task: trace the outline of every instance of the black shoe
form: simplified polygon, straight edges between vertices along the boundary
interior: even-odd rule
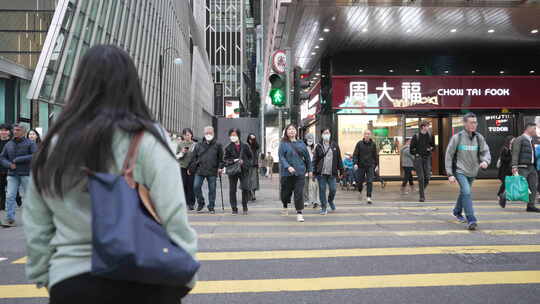
[[[189,212],[190,211],[196,210],[195,209],[193,205],[189,205],[188,208]]]
[[[540,213],[540,209],[539,209],[535,207],[527,207],[526,211],[529,212],[535,212]]]
[[[197,212],[199,213],[203,213],[204,211],[203,212],[204,205],[199,205],[197,208]]]
[[[249,209],[245,208],[243,210],[243,215],[248,215],[248,210]]]
[[[506,204],[507,201],[505,197],[501,195],[500,197],[499,195],[499,204],[501,208],[505,208]]]
[[[425,202],[425,198],[424,197],[420,197],[419,202]]]
[[[478,225],[476,223],[472,223],[468,225],[468,230],[473,231],[475,231],[477,229]]]
[[[319,204],[318,203],[314,203],[313,205],[313,209],[317,209],[319,206]]]
[[[256,197],[254,197],[256,196],[252,197],[251,201],[252,199],[252,201],[256,201]]]
[[[209,213],[211,214],[215,214],[215,210],[213,209],[209,209]]]

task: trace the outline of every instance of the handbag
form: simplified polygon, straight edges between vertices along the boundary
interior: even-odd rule
[[[121,175],[106,173],[98,173],[85,169],[88,176],[88,187],[92,203],[92,246],[91,273],[97,276],[116,280],[131,281],[148,284],[176,286],[185,286],[191,281],[201,265],[189,253],[172,241],[163,227],[150,199],[149,191],[145,186],[134,182],[133,175],[138,149],[144,133],[140,132],[133,139],[124,163]]]
[[[229,176],[233,176],[238,175],[242,173],[242,164],[241,166],[240,162],[233,162],[233,163],[226,166],[225,169],[225,173]],[[239,156],[241,159],[242,153],[242,145],[241,143],[240,148]]]
[[[196,172],[198,168],[200,163],[200,159],[211,149],[213,144],[210,144],[208,148],[199,155],[196,155],[196,160],[191,160],[193,161],[189,164],[188,169],[191,173],[192,174],[196,174]],[[196,148],[192,149],[195,150],[195,149]]]

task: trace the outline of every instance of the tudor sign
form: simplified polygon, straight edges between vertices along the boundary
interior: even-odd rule
[[[272,60],[272,64],[273,70],[277,73],[281,74],[285,73],[287,65],[287,61],[286,54],[283,50],[277,50],[273,55]]]

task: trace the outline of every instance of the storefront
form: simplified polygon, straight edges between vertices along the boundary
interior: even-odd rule
[[[302,132],[301,137],[305,139],[305,135],[309,134],[313,134],[315,138],[318,138],[317,132],[316,128],[318,119],[318,115],[321,109],[320,106],[320,97],[321,99],[320,90],[320,82],[314,86],[314,87],[308,94],[309,98],[303,101],[300,106],[300,125]]]
[[[433,77],[429,76],[421,77],[394,76],[384,77],[334,76],[332,80],[332,105],[337,117],[338,140],[343,152],[353,152],[356,144],[362,137],[365,130],[371,130],[379,150],[380,164],[380,172],[382,176],[400,176],[400,160],[399,151],[405,140],[417,133],[420,121],[429,121],[436,146],[432,159],[433,174],[441,176],[446,174],[444,164],[445,149],[451,136],[463,129],[462,118],[464,112],[474,111],[479,117],[479,132],[485,135],[492,154],[493,162],[489,169],[481,172],[480,177],[492,178],[496,176],[497,170],[495,166],[499,151],[506,136],[520,134],[526,121],[535,121],[540,124],[540,77],[471,77],[463,76]]]

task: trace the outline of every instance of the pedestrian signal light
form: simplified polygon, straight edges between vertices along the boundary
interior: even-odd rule
[[[269,78],[269,80],[271,84],[271,89],[269,94],[270,96],[272,105],[279,107],[285,106],[286,102],[285,86],[285,82],[280,75],[276,74],[272,74]]]

